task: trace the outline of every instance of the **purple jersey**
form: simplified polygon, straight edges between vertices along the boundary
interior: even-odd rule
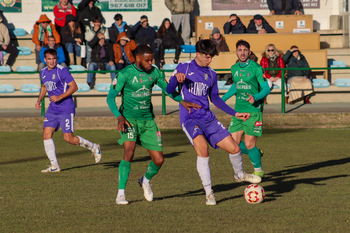
[[[58,96],[66,92],[69,88],[68,84],[74,80],[74,79],[67,68],[60,65],[58,65],[53,69],[49,71],[47,67],[41,70],[40,76],[43,84],[46,86],[49,97],[54,96]],[[47,112],[58,114],[71,113],[75,113],[75,105],[71,96],[68,97],[63,99],[57,102],[50,102]]]
[[[167,91],[169,94],[174,92],[178,84],[177,80],[175,76],[176,73],[184,73],[186,76],[184,83],[179,85],[179,89],[181,93],[182,98],[187,101],[201,105],[201,109],[197,110],[192,109],[190,114],[188,110],[180,104],[180,113],[179,115],[181,124],[188,119],[197,119],[205,121],[210,121],[217,117],[215,115],[210,109],[209,106],[209,101],[208,97],[210,97],[212,102],[218,107],[222,110],[231,115],[235,115],[236,111],[231,108],[222,100],[218,94],[217,77],[216,72],[209,67],[202,67],[198,65],[194,59],[191,61],[185,62],[178,65],[169,81]]]

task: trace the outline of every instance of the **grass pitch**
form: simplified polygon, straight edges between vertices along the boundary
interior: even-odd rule
[[[88,150],[65,143],[60,132],[54,134],[57,156],[63,172],[51,174],[39,173],[49,162],[44,151],[41,132],[0,132],[1,151],[0,160],[0,232],[350,232],[350,204],[349,200],[350,186],[349,168],[350,162],[349,129],[304,129],[264,130],[263,136],[258,141],[258,147],[264,150],[263,165],[266,176],[262,183],[267,195],[263,203],[256,205],[246,204],[243,195],[243,191],[247,184],[238,184],[234,182],[232,169],[226,151],[211,149],[210,161],[212,182],[218,206],[205,206],[205,195],[196,168],[196,155],[182,130],[162,130],[165,162],[159,173],[152,181],[155,200],[151,202],[144,201],[142,188],[136,182],[144,174],[150,161],[146,150],[141,147],[137,148],[134,160],[131,165],[131,172],[126,190],[129,206],[117,206],[115,202],[118,185],[118,166],[123,154],[123,148],[116,144],[119,134],[110,130],[79,130],[76,134],[101,145],[103,157],[100,163],[96,165]],[[248,156],[244,155],[244,167],[247,172],[253,172]]]

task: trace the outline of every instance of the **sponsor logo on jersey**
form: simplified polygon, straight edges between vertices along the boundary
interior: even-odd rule
[[[140,82],[141,83],[143,83],[143,79],[141,77]]]
[[[45,79],[46,77],[47,76],[43,76],[42,79]]]
[[[140,77],[145,76],[147,75],[145,74],[139,74]]]
[[[208,74],[205,74],[205,79],[207,82],[208,78]]]
[[[241,72],[245,72],[245,70],[240,70]]]
[[[157,136],[160,137],[161,135],[161,131],[157,131]]]
[[[247,76],[248,78],[251,74],[249,71],[247,74]]]
[[[139,89],[135,92],[132,92],[132,97],[142,97],[151,96],[151,91],[143,85],[143,87]]]
[[[239,77],[242,77],[242,74],[240,74]]]
[[[149,78],[150,83],[151,82],[153,81],[153,77],[151,75]]]
[[[48,81],[44,83],[45,87],[46,85],[47,91],[52,91],[57,89],[56,83],[52,81]]]
[[[138,106],[136,106],[132,109],[137,110],[139,109]]]
[[[48,119],[46,118],[44,118],[44,122],[48,122]]]
[[[56,75],[54,73],[52,76],[53,81],[56,77]]]
[[[240,80],[240,81],[236,83],[236,88],[239,89],[251,89],[251,85],[249,85],[243,81],[243,79]]]
[[[136,76],[134,76],[132,83],[137,82],[139,82]]]
[[[262,121],[256,121],[255,124],[255,126],[262,126]]]
[[[187,75],[190,76],[194,74],[194,72],[192,72]]]
[[[193,95],[200,96],[206,96],[207,94],[208,86],[204,83],[200,82],[196,82],[194,83],[190,83],[188,86],[188,88],[189,92],[193,94]]]
[[[234,75],[234,76],[238,76],[238,71],[236,71]]]

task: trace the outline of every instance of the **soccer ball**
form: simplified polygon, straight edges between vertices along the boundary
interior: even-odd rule
[[[245,200],[250,204],[256,204],[260,203],[264,200],[265,196],[265,192],[262,186],[261,186],[257,184],[250,184],[245,188],[244,193]]]

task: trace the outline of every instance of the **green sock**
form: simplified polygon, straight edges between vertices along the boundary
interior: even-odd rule
[[[253,148],[249,150],[248,149],[248,154],[252,164],[253,164],[254,168],[258,168],[262,167],[261,160],[261,155],[259,149],[256,147]]]
[[[247,149],[244,141],[241,141],[239,145],[240,148],[242,153],[247,154],[248,154],[248,149]]]
[[[152,160],[149,164],[147,171],[145,174],[145,177],[149,180],[151,180],[158,172],[160,168],[161,167],[156,166],[153,162]]]
[[[124,160],[122,160],[119,165],[119,189],[125,189],[127,182],[130,171],[130,162],[128,162]]]

